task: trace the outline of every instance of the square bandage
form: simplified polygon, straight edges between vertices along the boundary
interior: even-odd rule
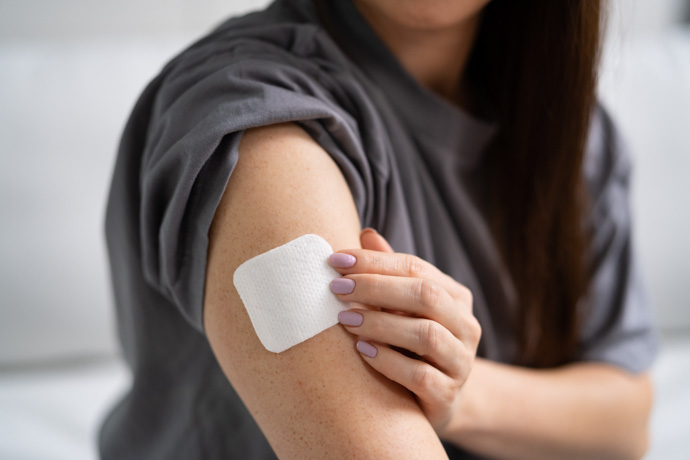
[[[245,261],[234,271],[233,282],[247,311],[258,337],[266,349],[275,353],[280,353],[338,323],[338,312],[349,308],[349,302],[343,302],[331,291],[329,285],[332,280],[341,276],[328,262],[328,258],[334,251],[325,239],[315,234],[306,234],[291,241]]]

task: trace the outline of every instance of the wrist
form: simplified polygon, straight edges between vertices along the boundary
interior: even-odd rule
[[[487,396],[488,382],[484,377],[488,369],[487,362],[481,358],[475,358],[473,368],[461,390],[459,404],[447,426],[440,438],[462,447],[464,440],[473,435],[485,430],[488,425],[487,421],[491,412],[491,399]]]

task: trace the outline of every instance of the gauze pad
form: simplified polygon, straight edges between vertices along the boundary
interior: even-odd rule
[[[275,353],[281,352],[312,337],[322,331],[338,323],[338,312],[349,308],[349,302],[343,302],[331,291],[329,285],[332,280],[341,276],[328,262],[328,257],[334,252],[326,239],[314,234],[306,234],[291,241],[245,261],[234,272],[233,281],[259,338],[266,349]]]

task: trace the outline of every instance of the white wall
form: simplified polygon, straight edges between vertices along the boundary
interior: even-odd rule
[[[612,35],[616,35],[625,39],[638,36],[661,34],[668,30],[670,25],[677,24],[686,19],[690,11],[690,3],[686,0],[609,0],[608,10],[609,28]]]
[[[690,25],[679,22],[690,14],[690,2],[686,0],[664,0],[646,1],[619,0],[613,3],[609,16],[609,26],[600,79],[600,97],[610,110],[629,144],[635,159],[634,173],[632,178],[634,235],[658,323],[668,332],[690,330],[690,287],[688,283],[690,268],[690,240],[686,237],[690,232],[690,190],[686,178],[690,171],[690,56]]]
[[[137,96],[170,57],[225,17],[264,7],[268,1],[122,0],[118,2],[85,0],[0,0],[0,367],[90,358],[115,354],[117,349],[103,230],[104,207],[119,136]]]
[[[196,34],[201,32],[228,15],[261,8],[268,4],[268,0],[123,0],[116,1],[99,0],[0,0],[0,39],[26,39],[47,38],[51,39],[72,37],[84,39],[91,37],[120,37],[130,35],[158,35],[184,32]]]

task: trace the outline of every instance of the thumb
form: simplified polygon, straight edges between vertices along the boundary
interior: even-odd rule
[[[369,227],[363,230],[360,234],[360,242],[363,249],[373,250],[377,251],[386,252],[395,252],[384,237],[378,233],[373,228]]]

